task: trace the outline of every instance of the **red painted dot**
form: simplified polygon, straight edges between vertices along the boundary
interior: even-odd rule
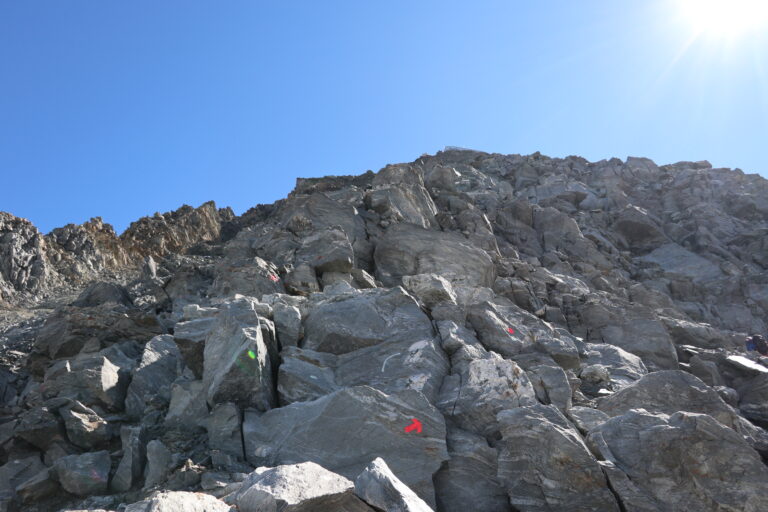
[[[274,282],[276,282],[280,279],[278,277],[274,275],[270,275],[269,278],[271,280]]]
[[[513,328],[509,327],[507,330],[509,334],[514,334],[515,332]]]

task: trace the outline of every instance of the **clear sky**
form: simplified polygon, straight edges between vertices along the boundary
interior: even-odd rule
[[[612,157],[647,156],[659,163],[707,159],[715,165],[768,175],[768,24],[719,32],[724,15],[681,9],[682,0],[329,1],[61,0],[0,2],[0,209],[31,220],[43,231],[100,215],[120,232],[138,217],[211,200],[238,212],[285,197],[299,177],[360,173],[393,162],[408,161],[451,145],[501,153],[542,153],[552,156],[580,155],[592,160]],[[756,21],[765,13],[746,13],[737,22]]]

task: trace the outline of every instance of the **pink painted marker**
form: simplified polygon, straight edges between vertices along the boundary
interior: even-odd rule
[[[515,332],[513,328],[509,327],[507,330],[508,333],[510,334],[514,334]]]

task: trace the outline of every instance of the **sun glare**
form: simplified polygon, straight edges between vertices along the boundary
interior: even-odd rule
[[[679,0],[681,10],[681,14],[698,34],[725,37],[739,36],[752,31],[768,29],[768,0]]]

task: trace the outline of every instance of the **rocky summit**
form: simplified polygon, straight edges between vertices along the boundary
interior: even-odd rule
[[[526,512],[563,511],[768,511],[768,357],[745,348],[745,337],[768,331],[768,180],[701,161],[659,165],[642,157],[591,162],[579,157],[501,155],[449,148],[434,155],[355,176],[300,179],[287,198],[239,214],[211,202],[137,220],[121,236],[99,218],[41,233],[30,221],[0,212],[0,511],[46,512],[64,510],[147,512],[365,511]]]

